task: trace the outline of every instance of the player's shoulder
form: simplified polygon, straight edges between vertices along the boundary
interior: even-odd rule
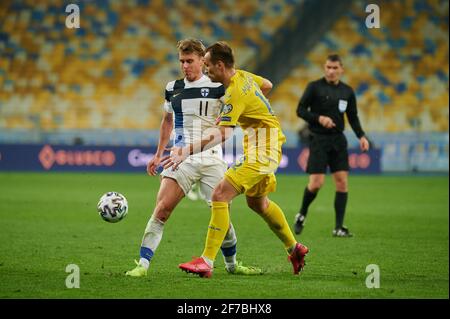
[[[182,88],[184,88],[185,84],[184,79],[178,79],[171,81],[166,84],[166,86],[165,90],[169,92],[173,92],[175,90]]]
[[[201,79],[200,85],[206,86],[214,88],[224,88],[223,84],[219,82],[213,82],[208,76],[204,75]]]
[[[177,91],[178,92],[183,89],[184,89],[185,83],[184,84],[184,79],[177,79],[179,80],[174,80],[167,83],[165,91],[165,99],[168,103]]]
[[[348,84],[342,81],[339,82],[341,86],[344,90],[346,90],[351,93],[353,93],[353,88]]]
[[[309,82],[308,85],[312,87],[316,87],[318,86],[325,85],[326,83],[326,81],[324,77],[320,78],[316,80]]]
[[[313,94],[319,90],[324,86],[324,78],[319,78],[321,79],[314,80],[307,83],[305,90],[307,92],[310,94]]]
[[[253,74],[254,76],[254,74],[248,71],[240,69],[236,69],[236,74],[237,72],[238,76],[250,76],[250,78]]]
[[[234,77],[234,81],[232,82],[238,83],[242,83],[240,84],[252,82],[256,79],[259,78],[263,78],[261,77],[248,71],[240,69],[237,69]]]
[[[252,79],[252,74],[249,72],[243,70],[237,69],[235,74],[232,76],[228,87],[227,88],[227,92],[233,93],[237,94],[242,91],[243,86],[250,80]]]

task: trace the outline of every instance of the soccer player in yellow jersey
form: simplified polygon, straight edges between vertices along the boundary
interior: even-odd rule
[[[308,248],[296,241],[283,212],[279,206],[268,198],[268,193],[275,191],[276,183],[275,172],[280,162],[282,153],[281,146],[286,141],[279,122],[272,110],[270,104],[265,95],[271,90],[272,84],[269,80],[245,71],[235,69],[233,50],[224,42],[217,42],[206,49],[205,64],[209,76],[213,82],[220,82],[225,86],[224,105],[218,120],[218,129],[204,135],[201,141],[181,147],[172,147],[170,155],[162,162],[165,168],[177,169],[178,165],[191,154],[197,153],[221,143],[231,136],[234,127],[239,124],[244,132],[244,157],[227,171],[223,179],[214,189],[212,197],[212,214],[208,229],[205,247],[202,256],[179,266],[183,270],[198,274],[202,277],[208,277],[212,275],[214,261],[229,226],[229,202],[235,197],[241,194],[245,194],[248,206],[262,217],[271,229],[283,243],[293,267],[294,274],[298,274],[303,269],[305,256],[308,252]]]

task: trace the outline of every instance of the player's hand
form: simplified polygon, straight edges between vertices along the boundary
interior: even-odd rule
[[[159,156],[156,155],[148,162],[147,167],[147,173],[151,176],[155,176],[157,173],[156,169],[157,169],[160,164],[162,160],[163,159]]]
[[[185,147],[177,147],[175,146],[171,148],[170,155],[163,158],[162,162],[161,160],[161,165],[163,165],[164,169],[166,169],[172,167],[172,170],[176,170],[181,163],[189,156],[189,146]]]
[[[319,116],[319,123],[324,127],[328,129],[334,128],[336,125],[332,119],[330,117],[326,116]]]
[[[369,150],[369,142],[366,137],[362,136],[364,137],[361,137],[359,141],[360,143],[360,147],[361,151],[365,152]]]

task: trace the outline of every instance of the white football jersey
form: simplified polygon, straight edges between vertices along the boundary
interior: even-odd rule
[[[213,82],[204,74],[199,80],[191,82],[185,79],[182,79],[169,82],[166,87],[164,108],[166,112],[174,113],[174,139],[173,144],[181,147],[187,144],[191,144],[195,141],[201,140],[203,132],[208,128],[213,127],[223,105],[221,99],[225,92],[224,86],[220,83]],[[222,148],[220,144],[208,150],[201,153],[203,157],[207,154],[216,157],[222,158]]]

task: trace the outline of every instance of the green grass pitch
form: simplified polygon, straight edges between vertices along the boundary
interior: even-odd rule
[[[232,276],[225,272],[222,258],[219,252],[212,279],[204,279],[182,272],[177,266],[202,252],[210,214],[206,205],[200,201],[183,200],[166,225],[162,242],[155,255],[146,278],[129,278],[124,276],[124,272],[134,267],[134,259],[138,258],[140,242],[145,226],[152,211],[159,184],[158,178],[138,174],[0,173],[0,298],[281,298],[285,299],[322,298],[449,298],[448,176],[433,177],[407,176],[350,176],[350,188],[346,219],[346,224],[356,236],[352,238],[332,238],[331,233],[334,223],[334,189],[331,177],[327,177],[325,185],[311,207],[305,228],[300,240],[311,248],[304,272],[299,276],[294,276],[281,243],[258,216],[247,208],[242,195],[232,203],[232,219],[238,235],[238,259],[247,264],[264,268],[265,274],[257,277]],[[278,191],[270,196],[282,207],[291,226],[307,179],[307,175],[289,176],[278,175]],[[113,190],[126,194],[130,208],[128,216],[116,225],[105,222],[96,213],[96,204],[101,194]],[[77,264],[80,269],[80,289],[68,289],[65,284],[68,264]],[[366,284],[366,266],[370,264],[378,264],[380,272],[380,288],[367,289]]]

